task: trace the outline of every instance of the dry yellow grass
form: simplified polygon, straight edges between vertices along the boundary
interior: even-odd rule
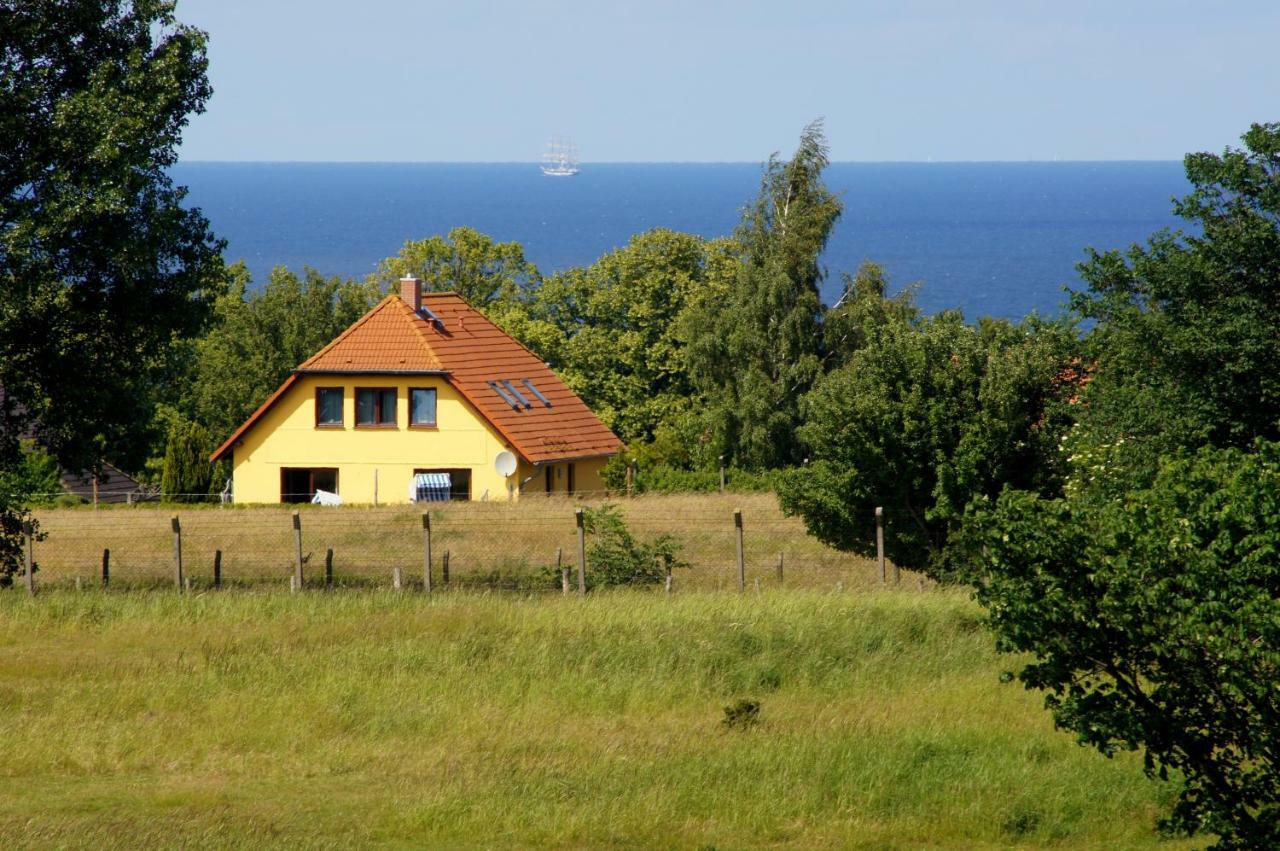
[[[111,549],[112,582],[122,585],[167,582],[172,576],[173,550],[170,517],[181,516],[185,573],[199,585],[210,582],[214,550],[222,550],[223,578],[228,582],[287,582],[295,557],[290,507],[147,506],[40,510],[37,517],[47,537],[36,546],[41,580],[48,586],[97,581],[103,548]],[[733,510],[743,510],[748,586],[776,587],[778,555],[784,555],[787,587],[868,588],[880,580],[874,561],[835,551],[807,535],[800,520],[783,516],[772,493],[652,495],[618,500],[634,533],[641,537],[670,532],[677,537],[692,568],[676,575],[677,588],[735,588],[737,581]],[[450,503],[431,508],[436,569],[446,548],[450,554],[451,579],[460,584],[515,586],[554,562],[558,547],[566,564],[576,564],[575,508],[603,501],[538,497],[515,503]],[[320,577],[326,549],[334,549],[336,581],[386,583],[393,568],[400,566],[408,579],[419,580],[422,562],[421,508],[412,506],[328,508],[304,505],[301,511],[308,579]],[[903,580],[913,588],[919,579],[912,574]]]

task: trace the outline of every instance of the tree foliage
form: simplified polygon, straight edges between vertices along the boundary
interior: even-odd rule
[[[0,6],[0,279],[0,385],[5,393],[0,419],[0,470],[12,470],[20,457],[16,438],[38,422],[41,443],[69,469],[89,469],[107,458],[126,465],[139,462],[147,449],[150,417],[174,338],[199,333],[221,281],[220,246],[199,211],[181,207],[184,190],[172,184],[166,169],[175,162],[180,135],[191,114],[201,112],[211,91],[206,77],[205,34],[175,21],[172,1],[146,0],[124,3],[99,0],[11,0]],[[0,503],[6,537],[14,526],[13,504]],[[14,550],[6,545],[0,558],[11,563]]]
[[[551,361],[566,381],[624,440],[650,440],[659,425],[672,422],[697,404],[678,326],[686,312],[725,290],[726,268],[732,268],[724,241],[709,243],[693,235],[658,229],[634,236],[625,247],[608,253],[588,267],[570,269],[545,279],[529,311],[531,321],[544,323],[554,331],[534,336],[533,345]]]
[[[179,502],[194,502],[203,501],[218,482],[214,480],[214,465],[208,460],[214,446],[208,431],[200,424],[179,419],[172,423],[167,437],[161,484],[162,496],[167,500]]]
[[[684,326],[692,377],[704,400],[719,450],[743,467],[776,467],[799,461],[800,449],[796,436],[800,399],[822,373],[820,284],[826,274],[818,260],[842,208],[840,202],[821,182],[828,161],[828,150],[820,120],[804,129],[797,151],[788,162],[772,156],[765,168],[759,196],[747,207],[734,238],[741,263],[725,295],[688,314]]]
[[[1185,780],[1170,826],[1219,834],[1221,848],[1268,848],[1280,845],[1280,706],[1275,698],[1280,649],[1280,445],[1266,442],[1253,451],[1204,448],[1192,456],[1164,461],[1151,486],[1116,499],[1081,500],[1045,499],[1024,491],[1009,491],[990,504],[966,533],[978,558],[977,592],[1004,651],[1030,654],[1034,658],[1017,675],[1028,688],[1043,690],[1058,725],[1107,755],[1121,749],[1144,751],[1147,771],[1166,780],[1175,771]]]
[[[457,227],[443,237],[438,235],[406,242],[398,254],[382,261],[367,281],[384,292],[397,292],[398,280],[408,274],[422,278],[424,292],[455,291],[477,308],[523,302],[538,285],[540,278],[537,268],[525,258],[522,246],[515,242],[495,242],[492,238],[469,227]]]
[[[1018,676],[1029,687],[1043,690],[1059,724],[1107,754],[1118,748],[1144,749],[1149,770],[1163,777],[1175,769],[1185,778],[1171,826],[1218,834],[1222,848],[1275,847],[1280,840],[1276,678],[1280,665],[1280,502],[1280,377],[1280,125],[1255,125],[1245,136],[1246,149],[1187,156],[1186,170],[1195,190],[1175,208],[1200,230],[1194,236],[1162,232],[1127,253],[1094,253],[1081,270],[1090,288],[1073,299],[1077,310],[1098,324],[1090,336],[1091,358],[1077,425],[1063,444],[1068,473],[1062,499],[1015,491],[976,502],[965,536],[977,586],[1003,649],[1034,655]]]
[[[1123,464],[1141,486],[1154,470],[1158,455],[1198,445],[1247,446],[1256,438],[1280,439],[1280,224],[1280,124],[1258,124],[1243,136],[1246,148],[1188,155],[1184,164],[1193,192],[1175,204],[1175,211],[1199,233],[1161,232],[1126,252],[1093,252],[1080,271],[1089,289],[1074,295],[1072,304],[1082,317],[1098,323],[1091,339],[1096,367],[1074,443],[1081,456],[1111,446],[1112,473],[1098,484],[1115,489],[1135,483],[1117,473]]]
[[[989,320],[970,326],[956,311],[923,318],[908,298],[884,299],[882,284],[850,289],[830,325],[844,327],[844,364],[825,376],[805,399],[799,436],[810,455],[808,465],[782,473],[777,484],[783,510],[801,515],[811,533],[835,547],[869,555],[875,550],[875,507],[884,507],[888,556],[899,565],[924,570],[944,580],[955,574],[948,542],[962,521],[966,504],[977,494],[997,494],[1005,485],[1053,490],[1058,473],[1054,461],[1066,421],[1056,377],[1070,360],[1075,340],[1069,328],[1032,319],[1019,325]]]
[[[311,356],[371,308],[379,296],[377,288],[365,283],[324,276],[309,267],[301,277],[281,266],[273,270],[264,286],[249,292],[247,271],[239,263],[232,270],[230,289],[215,305],[216,323],[209,333],[196,342],[191,353],[193,369],[182,397],[177,404],[181,416],[198,422],[220,441],[231,434],[299,364]]]

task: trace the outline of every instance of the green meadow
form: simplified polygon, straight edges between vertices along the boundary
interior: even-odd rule
[[[760,594],[617,592],[583,598],[454,592],[434,596],[386,591],[213,593],[50,591],[30,601],[17,588],[0,594],[0,847],[205,848],[487,847],[642,848],[1184,848],[1192,845],[1160,838],[1154,825],[1174,790],[1144,778],[1136,755],[1108,760],[1054,730],[1038,696],[998,681],[1013,660],[996,656],[977,609],[964,592],[767,590]],[[724,706],[757,700],[757,722],[726,726]]]

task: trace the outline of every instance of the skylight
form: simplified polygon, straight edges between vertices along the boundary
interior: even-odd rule
[[[515,397],[508,393],[504,388],[494,381],[490,381],[486,383],[510,406],[515,410],[520,411],[522,407]]]
[[[552,406],[550,401],[533,383],[530,379],[524,378],[526,379],[521,379],[521,383],[540,401],[548,408]]]
[[[426,306],[422,305],[419,309],[418,313],[430,322],[439,330],[444,330],[444,325],[443,320]]]
[[[522,394],[515,387],[510,380],[504,379],[499,382],[503,387],[527,409],[532,408],[532,403]]]

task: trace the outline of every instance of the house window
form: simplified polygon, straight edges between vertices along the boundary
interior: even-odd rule
[[[552,493],[554,489],[553,478],[553,466],[546,466],[544,475],[545,483],[545,491],[548,495]]]
[[[338,493],[338,470],[334,468],[281,468],[281,503],[306,503],[311,501],[318,489],[333,493]]]
[[[568,494],[572,495],[575,491],[575,464],[570,462],[567,466],[567,485],[566,489]]]
[[[343,412],[344,392],[342,387],[321,387],[316,390],[316,427],[339,428],[343,426]]]
[[[356,425],[362,427],[383,427],[394,428],[396,424],[396,390],[392,388],[356,388]]]
[[[412,388],[410,392],[410,416],[409,423],[410,427],[431,428],[436,427],[436,408],[437,394],[435,388]]]
[[[449,499],[465,501],[471,499],[471,470],[463,468],[420,468],[414,470],[413,501],[432,501],[441,497],[437,490],[447,478]],[[420,480],[420,476],[426,477]]]

